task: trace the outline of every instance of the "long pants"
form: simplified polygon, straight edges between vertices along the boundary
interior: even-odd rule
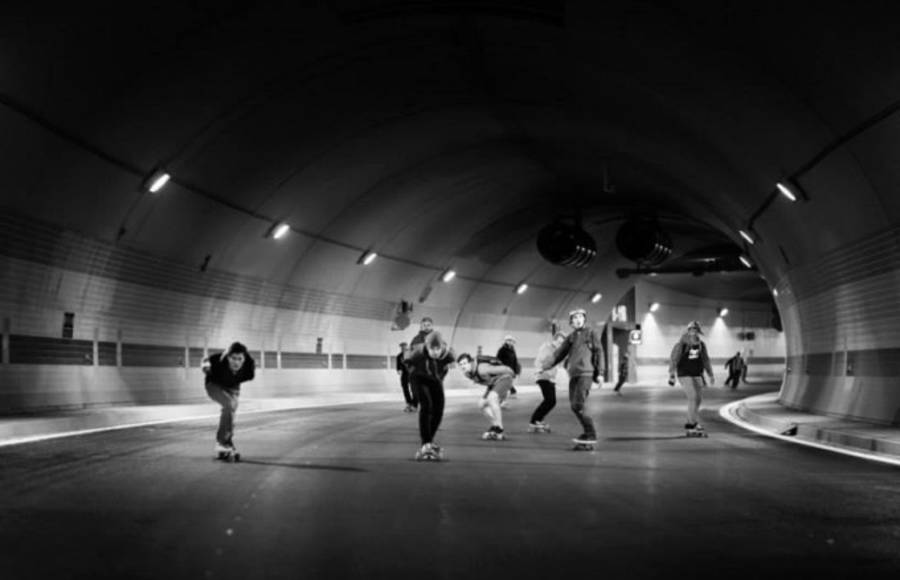
[[[406,372],[400,375],[401,387],[406,404],[414,407],[418,406],[417,398],[413,388],[411,388],[409,376]]]
[[[627,381],[627,373],[620,373],[618,381],[614,388],[614,391],[618,392],[626,381]]]
[[[596,431],[593,420],[586,412],[586,402],[590,392],[593,380],[590,376],[576,376],[570,378],[569,389],[569,393],[571,409],[582,426],[584,430],[583,434],[589,437],[596,437]]]
[[[232,445],[233,432],[234,426],[234,418],[238,407],[239,397],[239,391],[235,390],[227,389],[215,383],[206,383],[206,390],[209,397],[221,406],[221,411],[218,429],[216,435],[216,441],[220,444],[226,446]]]
[[[702,400],[702,389],[706,383],[702,376],[679,376],[678,380],[687,397],[687,423],[691,424],[695,424],[699,423],[699,410]]]
[[[440,382],[425,379],[417,378],[413,383],[419,404],[419,424],[420,436],[422,444],[433,442],[434,437],[441,423],[445,402],[443,386]]]
[[[730,385],[734,388],[738,386],[741,376],[741,370],[736,372],[731,372],[728,378],[725,383],[726,387]]]
[[[531,417],[531,423],[541,422],[546,416],[556,405],[556,388],[554,382],[542,379],[536,382],[540,388],[542,394],[543,400],[534,411]]]

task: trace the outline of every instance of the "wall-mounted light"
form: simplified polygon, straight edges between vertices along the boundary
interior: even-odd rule
[[[773,287],[772,293],[774,297],[778,297],[778,290],[774,288]]]
[[[377,253],[367,250],[357,259],[357,264],[368,265],[372,263],[375,259],[377,257]]]
[[[654,302],[649,305],[649,312],[654,313],[652,312],[656,312],[659,309],[660,305],[658,302]]]
[[[776,185],[777,188],[782,195],[792,202],[796,202],[797,198],[795,194],[785,185],[779,182]]]
[[[743,230],[739,230],[739,232],[740,236],[750,244],[753,245],[755,242],[754,238],[748,233],[747,232]]]
[[[590,297],[590,302],[595,304],[599,302],[602,298],[602,294],[600,292],[596,292]]]
[[[454,279],[456,276],[456,272],[452,269],[448,269],[442,273],[441,278],[442,282],[447,283]]]
[[[162,189],[167,184],[171,178],[171,175],[163,169],[156,169],[146,178],[143,184],[144,188],[151,193],[156,193]]]
[[[523,282],[518,285],[515,290],[516,294],[520,295],[526,292],[528,288],[528,284]]]
[[[719,318],[723,318],[728,315],[729,310],[725,307],[720,307],[717,312],[717,314]]]
[[[749,259],[745,256],[740,254],[739,259],[739,260],[744,266],[748,268],[752,268],[752,264]]]
[[[268,233],[268,237],[275,239],[280,239],[284,237],[290,230],[290,225],[284,222],[280,222],[273,225],[270,229]]]

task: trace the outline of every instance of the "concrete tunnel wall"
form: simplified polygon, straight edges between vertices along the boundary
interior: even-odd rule
[[[893,25],[875,8],[860,5],[831,7],[684,5],[675,10],[644,3],[615,6],[560,2],[547,14],[525,2],[481,12],[470,2],[447,14],[412,2],[396,13],[389,2],[363,2],[365,9],[255,5],[148,13],[138,22],[125,10],[96,16],[9,6],[0,21],[3,63],[0,112],[3,226],[2,312],[5,354],[14,333],[58,335],[62,312],[76,312],[76,332],[123,333],[154,345],[186,345],[199,324],[212,342],[231,334],[231,327],[270,340],[308,328],[378,358],[380,345],[399,342],[383,325],[360,331],[359,319],[388,324],[398,299],[414,299],[451,262],[465,277],[458,286],[437,288],[417,316],[434,307],[462,342],[492,342],[507,329],[531,335],[597,289],[605,293],[596,315],[601,318],[628,286],[611,273],[623,264],[602,221],[631,202],[693,217],[725,235],[749,255],[773,292],[784,324],[787,365],[780,401],[792,407],[883,423],[900,422],[900,329],[898,240],[900,169],[894,155],[900,144],[900,48]],[[534,232],[560,206],[583,207],[601,252],[590,272],[563,272],[540,261],[533,249]],[[136,185],[162,162],[174,172],[174,182],[161,197],[142,194]],[[275,250],[262,233],[280,218],[302,231]],[[354,264],[359,252],[373,245],[394,258],[365,273]],[[774,182],[787,181],[804,194],[794,205],[775,196]],[[130,282],[119,275],[130,270],[116,252],[145,258]],[[526,278],[535,290],[516,300],[509,289]],[[14,366],[4,353],[2,389],[8,390]],[[196,273],[207,254],[214,257],[205,278]],[[737,236],[741,228],[755,234],[752,246]],[[29,237],[51,229],[55,242]],[[607,166],[619,189],[606,189]]]

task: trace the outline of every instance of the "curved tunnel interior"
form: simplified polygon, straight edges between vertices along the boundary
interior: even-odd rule
[[[257,387],[264,394],[293,394],[299,379],[319,391],[393,384],[390,357],[426,314],[458,350],[494,350],[512,332],[527,358],[574,307],[584,307],[612,346],[634,349],[642,379],[657,380],[669,347],[690,319],[715,330],[717,361],[743,349],[756,367],[782,379],[781,404],[879,423],[896,423],[900,414],[896,361],[900,312],[885,305],[898,290],[897,230],[898,50],[895,31],[872,7],[802,9],[798,7],[571,3],[516,0],[490,3],[357,0],[322,4],[222,2],[160,3],[137,18],[122,6],[99,17],[72,6],[45,13],[35,6],[4,7],[0,25],[2,158],[3,384],[0,405],[9,412],[124,402],[180,401],[199,396],[192,373],[206,353],[235,339],[247,343],[267,371]],[[552,263],[536,244],[542,230],[568,223],[584,243]],[[645,342],[631,347],[616,338],[641,324]],[[724,326],[717,314],[726,306],[731,313]]]

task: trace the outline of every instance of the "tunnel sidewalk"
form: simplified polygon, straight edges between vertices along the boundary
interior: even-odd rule
[[[777,403],[778,391],[754,396],[725,405],[720,410],[720,415],[727,420],[744,428],[786,441],[900,466],[900,428],[846,420],[788,409]]]

